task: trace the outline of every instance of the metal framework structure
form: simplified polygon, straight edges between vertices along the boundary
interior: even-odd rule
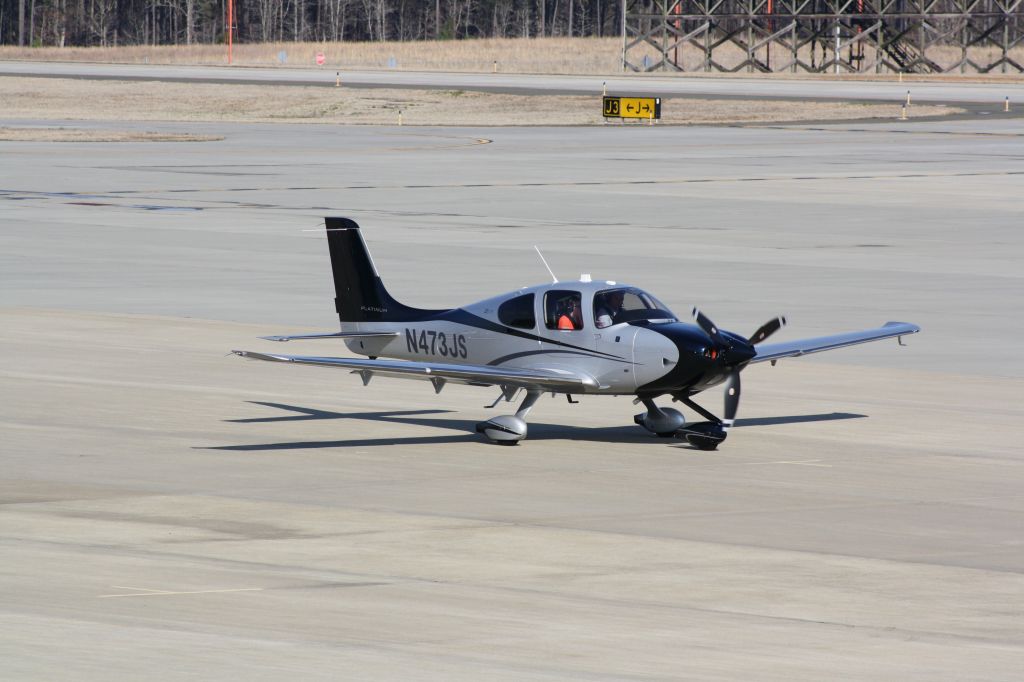
[[[873,73],[1024,72],[1024,0],[623,0],[623,71],[693,71],[752,72]]]

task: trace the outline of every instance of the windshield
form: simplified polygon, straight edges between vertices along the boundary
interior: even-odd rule
[[[676,320],[675,315],[663,304],[654,297],[644,291],[630,287],[623,287],[598,291],[594,297],[594,313],[595,325],[599,328],[604,328],[619,323],[643,320]]]

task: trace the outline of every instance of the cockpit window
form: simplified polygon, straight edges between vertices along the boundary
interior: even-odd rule
[[[583,329],[583,318],[581,306],[581,295],[579,291],[551,290],[545,294],[545,323],[547,328],[567,331]]]
[[[594,316],[596,328],[603,328],[620,323],[641,320],[676,320],[675,315],[656,298],[641,290],[629,287],[622,287],[613,289],[603,290],[595,294],[594,301]]]
[[[498,317],[501,323],[511,327],[526,329],[531,329],[535,328],[534,294],[530,293],[510,299],[502,303],[498,309]]]

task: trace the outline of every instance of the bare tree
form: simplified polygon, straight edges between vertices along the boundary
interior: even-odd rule
[[[387,41],[387,18],[391,11],[387,0],[361,0],[365,13],[369,38],[370,40]]]
[[[186,44],[191,45],[194,40],[195,14],[196,6],[196,0],[183,0],[184,6]]]
[[[491,36],[503,38],[507,37],[513,12],[513,0],[496,0],[492,8],[492,21]]]
[[[99,44],[102,48],[108,46],[108,37],[113,27],[113,21],[116,11],[116,0],[90,0],[90,6],[88,18],[89,29],[92,35],[99,40]]]
[[[351,0],[326,0],[327,18],[329,32],[325,32],[332,40],[337,41],[345,40],[345,26],[347,18],[347,10]]]
[[[450,38],[457,38],[464,29],[468,25],[472,9],[472,0],[446,0],[446,17],[445,28],[446,32]]]
[[[276,23],[277,9],[280,6],[281,0],[255,0],[255,6],[258,22],[260,40],[264,42],[271,42],[274,38],[274,31]]]

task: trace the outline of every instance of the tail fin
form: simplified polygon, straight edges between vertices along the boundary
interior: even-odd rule
[[[325,219],[336,293],[335,304],[341,322],[363,322],[374,321],[387,322],[416,321],[429,318],[446,311],[440,310],[425,310],[408,307],[395,300],[386,290],[376,270],[361,236],[359,226],[352,220],[345,218],[329,217]]]

